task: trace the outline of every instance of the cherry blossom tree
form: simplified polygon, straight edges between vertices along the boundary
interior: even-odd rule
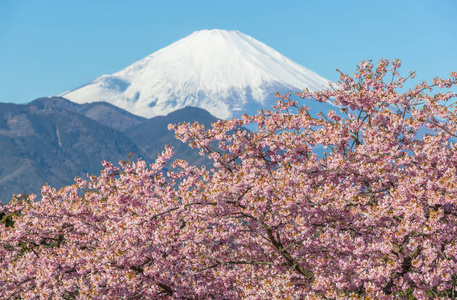
[[[168,147],[150,167],[143,161],[122,164],[119,168],[108,162],[99,176],[89,176],[88,181],[76,177],[76,184],[57,190],[44,185],[41,200],[16,198],[1,208],[3,220],[0,226],[0,295],[2,299],[370,299],[456,299],[457,271],[457,112],[454,106],[452,89],[457,83],[457,73],[452,73],[448,79],[435,78],[431,84],[424,82],[406,91],[405,82],[416,74],[399,77],[400,60],[390,62],[384,59],[375,66],[369,61],[361,62],[353,76],[341,72],[340,82],[327,91],[299,93],[300,102],[287,95],[280,95],[276,107],[255,115],[214,123],[208,130],[198,123],[170,125],[177,137],[213,160],[213,166],[197,168],[184,161],[175,161],[170,172],[163,168],[174,152]],[[312,118],[306,105],[308,101],[333,101],[336,110]],[[255,125],[257,130],[248,132],[242,126]]]

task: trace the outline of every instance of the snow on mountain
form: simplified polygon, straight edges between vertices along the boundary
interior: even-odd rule
[[[137,115],[149,118],[159,115],[166,115],[171,112],[187,106],[193,106],[202,108],[219,118],[226,119],[246,113],[252,114],[261,108],[270,108],[276,99],[274,95],[277,91],[284,93],[289,91],[298,92],[306,88],[312,91],[328,88],[328,80],[285,57],[273,49],[249,36],[237,31],[215,30],[202,30],[194,33],[154,53],[116,73],[98,77],[89,83],[79,88],[59,95],[77,103],[85,103],[99,101],[106,101]]]

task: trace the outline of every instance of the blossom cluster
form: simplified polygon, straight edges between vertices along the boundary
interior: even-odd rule
[[[334,102],[335,110],[312,118],[305,101],[293,100],[290,94],[280,96],[277,105],[270,111],[260,111],[257,115],[217,122],[207,129],[198,123],[170,125],[177,137],[213,160],[213,166],[197,168],[184,161],[176,160],[171,171],[163,168],[174,152],[169,147],[149,166],[143,161],[122,164],[118,167],[106,161],[100,176],[89,176],[88,181],[76,177],[74,185],[57,190],[48,186],[43,186],[41,200],[16,198],[1,208],[3,218],[10,217],[10,222],[0,223],[0,298],[5,299],[389,299],[455,299],[457,280],[457,113],[452,101],[456,95],[448,91],[457,85],[457,72],[448,79],[436,79],[430,84],[422,83],[404,92],[406,82],[416,74],[401,78],[398,72],[401,62],[383,59],[375,67],[370,60],[360,63],[353,77],[341,72],[340,82],[327,91],[297,93],[299,98]],[[245,125],[256,126],[255,132],[244,129]]]

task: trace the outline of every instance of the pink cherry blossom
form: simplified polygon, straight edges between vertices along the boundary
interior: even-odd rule
[[[276,105],[271,111],[260,111],[257,115],[216,122],[209,129],[197,123],[170,125],[177,137],[213,160],[213,166],[198,168],[178,159],[167,173],[164,167],[174,151],[169,147],[148,167],[144,161],[121,163],[119,168],[109,162],[103,162],[104,170],[97,176],[89,175],[87,181],[76,177],[74,185],[57,190],[49,186],[43,186],[41,201],[19,195],[1,209],[3,220],[0,226],[0,298],[5,299],[448,299],[456,297],[457,275],[457,114],[454,104],[455,95],[447,90],[457,85],[457,72],[446,79],[435,78],[430,85],[424,82],[405,91],[406,84],[415,74],[402,78],[398,72],[401,62],[382,59],[376,66],[370,61],[361,62],[353,77],[340,71],[340,82],[327,91],[303,92],[296,95],[307,101],[293,100],[291,94],[279,95]],[[311,100],[322,102],[331,100],[339,107],[313,118],[306,103]],[[257,131],[246,131],[242,125],[256,125]]]

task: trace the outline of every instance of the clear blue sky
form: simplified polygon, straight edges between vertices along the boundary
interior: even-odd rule
[[[364,59],[399,58],[403,60],[403,71],[416,70],[419,79],[431,80],[435,75],[446,76],[452,71],[457,71],[457,0],[393,0],[374,1],[312,0],[252,1],[248,0],[166,1],[143,0],[109,1],[85,0],[0,0],[0,102],[27,103],[38,97],[55,95],[86,83],[99,75],[113,73],[195,31],[203,29],[217,29],[238,30],[263,42],[295,61],[331,80],[338,80],[335,67],[352,74],[357,63]]]

